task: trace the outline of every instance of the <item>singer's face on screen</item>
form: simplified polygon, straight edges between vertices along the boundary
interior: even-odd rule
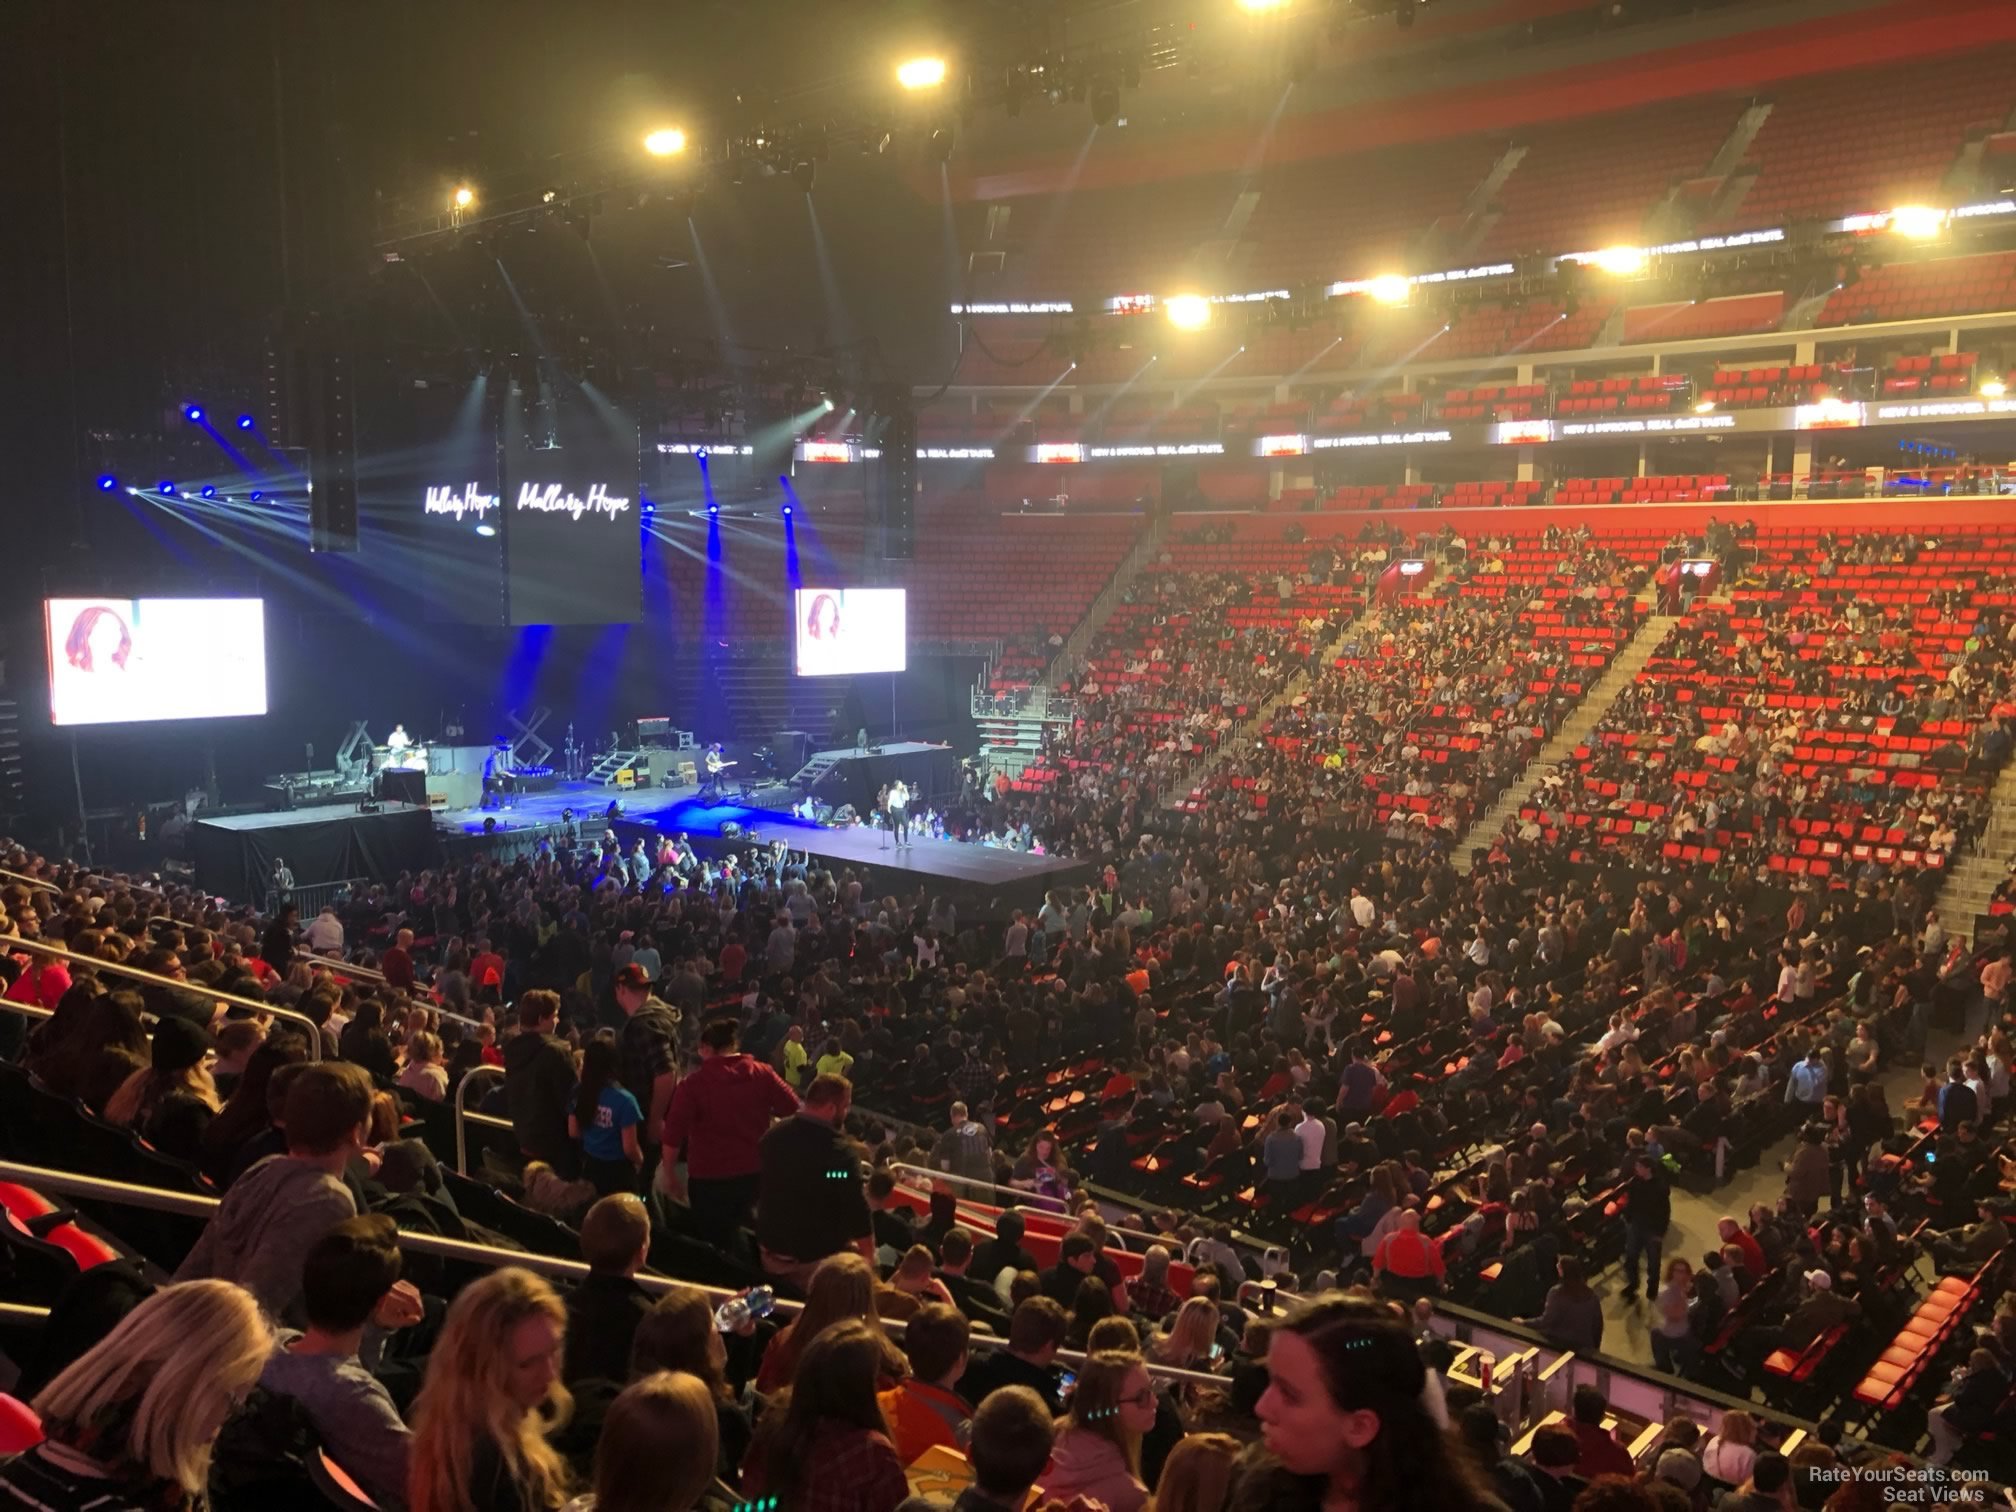
[[[109,609],[93,605],[78,615],[66,640],[66,656],[71,665],[84,672],[99,673],[118,671],[124,668],[132,650],[131,634],[120,615]]]
[[[837,602],[832,596],[822,594],[813,601],[808,619],[808,630],[813,639],[830,640],[837,638],[839,631],[839,611]]]

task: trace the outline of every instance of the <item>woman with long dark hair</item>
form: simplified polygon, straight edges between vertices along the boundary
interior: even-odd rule
[[[1469,1452],[1449,1429],[1439,1381],[1426,1367],[1399,1308],[1363,1295],[1332,1292],[1310,1299],[1274,1331],[1268,1350],[1269,1384],[1256,1407],[1266,1453],[1248,1466],[1232,1499],[1233,1508],[1279,1512],[1387,1512],[1391,1509],[1434,1507],[1449,1512],[1492,1512],[1501,1505],[1484,1488]]]
[[[663,1293],[638,1323],[632,1346],[630,1374],[633,1381],[658,1372],[673,1371],[693,1376],[705,1383],[715,1403],[719,1452],[718,1474],[731,1486],[735,1484],[751,1438],[751,1418],[727,1380],[728,1349],[715,1321],[713,1303],[702,1293],[687,1287],[674,1287]]]
[[[142,999],[136,991],[122,990],[99,996],[84,1010],[77,1028],[47,1055],[31,1060],[30,1071],[55,1092],[82,1100],[95,1111],[103,1108],[130,1076],[148,1065],[152,1054],[142,1018]]]
[[[906,1360],[875,1326],[856,1318],[831,1325],[807,1346],[797,1366],[790,1389],[764,1418],[744,1472],[744,1494],[755,1500],[773,1496],[786,1512],[891,1512],[908,1497],[908,1485],[877,1395],[907,1374]]]
[[[1115,1313],[1110,1289],[1096,1276],[1088,1275],[1080,1283],[1074,1297],[1072,1311],[1067,1329],[1066,1344],[1069,1349],[1082,1350],[1088,1347],[1087,1341],[1094,1326]]]
[[[813,640],[830,641],[837,639],[840,633],[840,615],[838,602],[832,594],[820,593],[812,600],[807,617],[806,632]]]
[[[365,997],[358,1001],[351,1017],[339,1034],[339,1054],[342,1059],[361,1065],[380,1082],[394,1081],[399,1070],[388,1034],[384,1033],[384,1006],[374,997]]]
[[[274,1073],[282,1066],[307,1061],[308,1042],[297,1034],[276,1030],[252,1051],[224,1107],[202,1132],[199,1164],[215,1180],[222,1181],[236,1162],[241,1151],[250,1141],[273,1128],[268,1096]]]
[[[569,1512],[687,1512],[703,1504],[703,1496],[713,1482],[718,1440],[715,1403],[706,1383],[687,1373],[659,1372],[634,1381],[612,1403],[596,1451],[593,1495],[569,1504]]]
[[[813,1273],[806,1291],[806,1303],[797,1316],[772,1338],[762,1358],[756,1384],[759,1392],[770,1393],[791,1382],[801,1354],[822,1331],[847,1319],[862,1319],[878,1332],[882,1331],[877,1306],[877,1277],[863,1256],[850,1251],[827,1257]]]

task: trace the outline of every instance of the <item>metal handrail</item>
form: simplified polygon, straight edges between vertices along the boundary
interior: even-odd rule
[[[29,876],[0,868],[0,878],[17,882],[46,891],[61,894],[65,889],[44,879]]]
[[[320,964],[328,968],[342,973],[360,976],[390,986],[389,978],[379,971],[354,962],[324,955],[309,949],[303,949],[301,953],[312,964]]]
[[[127,1205],[209,1219],[221,1205],[222,1199],[143,1186],[0,1159],[0,1180],[22,1184],[42,1192]],[[492,1266],[513,1266],[564,1279],[583,1280],[592,1272],[583,1262],[518,1250],[508,1250],[400,1228],[397,1247],[410,1252]],[[695,1291],[715,1303],[744,1295],[743,1290],[710,1286],[642,1271],[634,1279],[641,1288],[658,1295],[680,1289]],[[1152,1375],[1173,1381],[1223,1387],[1228,1378],[1150,1362],[1146,1365]],[[1007,1341],[994,1336],[975,1335],[971,1342],[975,1349],[1004,1348]],[[804,1303],[779,1297],[774,1312],[790,1315],[803,1309]],[[1065,1364],[1084,1363],[1083,1352],[1058,1350],[1054,1359]],[[901,1334],[905,1326],[903,1320],[881,1320],[884,1330]]]
[[[54,1011],[36,1005],[0,998],[0,1011],[7,1011],[26,1017],[44,1020],[54,1017]]]
[[[184,991],[297,1023],[308,1033],[310,1060],[320,1060],[322,1056],[321,1028],[311,1019],[298,1011],[278,1005],[242,997],[198,984],[163,976],[121,963],[109,962],[15,935],[0,935],[0,948],[29,950],[54,958],[91,967],[94,971]]]
[[[389,983],[389,979],[380,971],[352,962],[324,955],[302,946],[301,953],[310,960],[334,967],[339,967],[346,972]],[[148,925],[167,924],[182,928],[210,928],[200,922],[180,919],[165,915],[148,916],[144,922]]]
[[[51,1308],[8,1302],[0,1302],[0,1322],[14,1321],[27,1322],[46,1322],[51,1315]]]
[[[1030,1212],[1069,1219],[1069,1215],[1060,1213],[1053,1209],[1033,1205],[1027,1200],[1038,1195],[1028,1190],[903,1162],[889,1162],[890,1171],[915,1173],[936,1181],[944,1181],[982,1188],[994,1194],[1006,1194],[1015,1199],[1005,1205],[1026,1209]],[[1169,1237],[1107,1223],[1107,1232],[1112,1235],[1140,1239],[1152,1244],[1171,1245]]]
[[[468,1176],[468,1162],[466,1122],[473,1119],[482,1119],[512,1127],[502,1120],[490,1120],[489,1116],[467,1110],[465,1102],[465,1094],[472,1080],[479,1075],[492,1076],[502,1079],[505,1074],[502,1068],[480,1062],[468,1070],[457,1083],[453,1094],[456,1152],[456,1170],[463,1176]]]
[[[170,895],[160,890],[143,886],[128,878],[92,871],[82,871],[77,875],[89,880],[103,882],[126,889],[133,892],[153,897],[166,898]]]

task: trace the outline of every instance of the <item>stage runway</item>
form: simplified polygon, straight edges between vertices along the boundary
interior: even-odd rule
[[[1032,855],[957,841],[917,838],[910,847],[896,848],[885,832],[862,826],[831,828],[795,817],[787,809],[793,793],[782,785],[758,790],[750,799],[703,803],[692,786],[621,791],[577,782],[518,799],[512,808],[492,813],[470,809],[437,815],[437,820],[469,837],[536,831],[561,819],[563,809],[571,808],[584,839],[592,842],[604,827],[613,827],[625,842],[659,833],[685,833],[704,854],[750,843],[786,840],[792,849],[819,856],[834,866],[870,867],[892,884],[913,887],[928,877],[969,898],[984,891],[1007,906],[1038,907],[1048,888],[1089,878],[1090,863],[1066,858]],[[603,818],[611,799],[621,800],[621,814],[612,822]],[[740,837],[724,837],[723,828],[731,823],[742,828]],[[485,831],[485,820],[496,820],[495,831]]]

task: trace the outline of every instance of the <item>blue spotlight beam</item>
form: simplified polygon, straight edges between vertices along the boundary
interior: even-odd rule
[[[782,508],[786,548],[786,577],[794,593],[802,584],[799,551],[796,533],[796,519],[798,498],[791,479],[787,473],[779,478],[787,503]]]

